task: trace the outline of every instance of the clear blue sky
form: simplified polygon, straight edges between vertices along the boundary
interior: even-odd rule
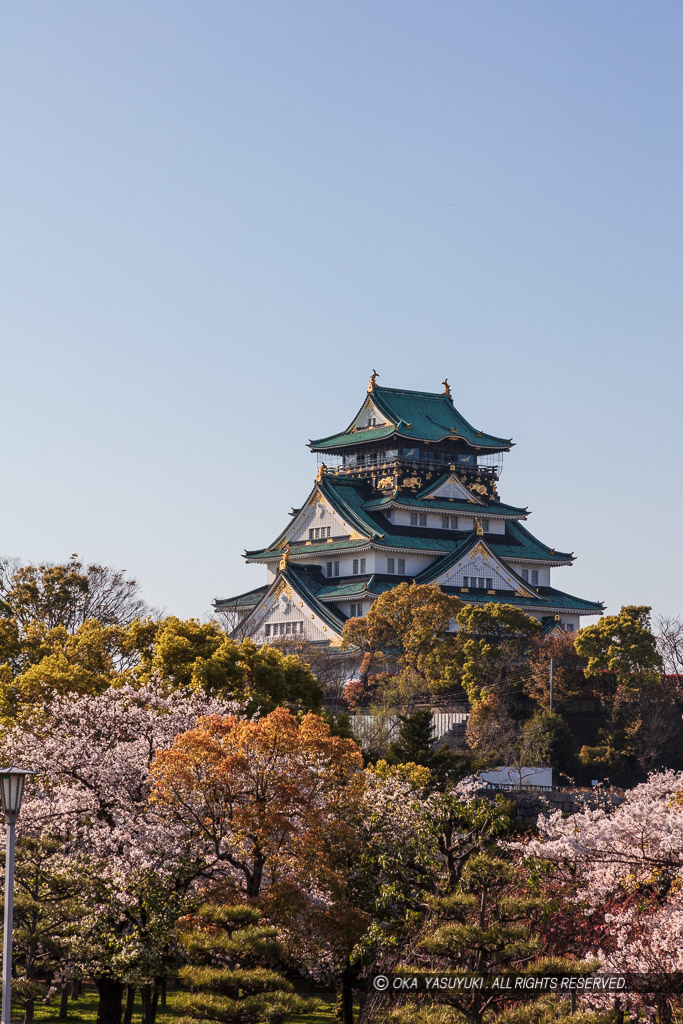
[[[554,574],[557,586],[617,609],[623,603],[651,603],[657,612],[681,614],[681,337],[683,326],[683,61],[683,6],[678,2],[442,2],[283,0],[14,3],[0,12],[2,409],[0,552],[32,561],[65,559],[73,552],[135,573],[149,601],[183,617],[208,613],[212,599],[261,585],[266,571],[242,564],[241,551],[270,542],[310,490],[316,466],[305,441],[345,427],[362,400],[373,366],[384,385],[436,390],[448,375],[457,407],[479,427],[518,442],[505,461],[500,496],[534,511],[528,525],[546,543],[577,552],[577,564]]]

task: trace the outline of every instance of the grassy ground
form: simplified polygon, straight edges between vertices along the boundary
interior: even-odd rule
[[[98,998],[95,989],[85,987],[81,996],[77,1001],[69,1001],[67,1024],[95,1024]],[[320,1001],[319,1009],[306,1015],[294,1014],[285,1017],[286,1024],[334,1024],[335,999],[326,993],[319,997],[313,996]],[[37,1004],[35,1012],[36,1022],[52,1023],[57,1024],[59,1013],[59,998],[55,997],[50,1005]],[[171,1024],[174,1016],[173,1005],[173,990],[168,993],[167,1009],[158,1011],[157,1024]],[[141,1006],[138,998],[135,1005],[133,1024],[140,1024]],[[21,1021],[21,1009],[15,1005],[12,1016],[14,1021]]]

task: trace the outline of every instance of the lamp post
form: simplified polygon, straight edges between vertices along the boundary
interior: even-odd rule
[[[15,827],[21,804],[25,778],[35,773],[26,769],[11,766],[0,770],[0,793],[7,827],[6,844],[4,923],[2,998],[2,1007],[1,1024],[11,1024],[11,995],[14,877]]]

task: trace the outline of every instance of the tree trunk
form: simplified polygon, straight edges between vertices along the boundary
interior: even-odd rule
[[[662,994],[657,997],[657,1005],[659,1024],[671,1024],[672,1020],[671,1006],[669,1000],[665,994]]]
[[[130,984],[126,988],[126,996],[125,1007],[123,1017],[123,1024],[131,1024],[134,1010],[135,996],[135,986]]]
[[[32,996],[25,996],[23,1000],[24,1008],[24,1024],[33,1024],[35,1004]],[[10,1022],[6,1023],[10,1024]]]
[[[81,992],[81,985],[82,983],[80,978],[74,978],[71,983],[71,998],[73,1002],[79,999]]]
[[[59,1020],[62,1021],[66,1021],[68,1014],[68,1004],[69,988],[67,984],[63,984],[61,991],[60,999]]]
[[[167,1005],[167,981],[166,977],[162,977],[164,978],[159,979],[159,1005],[162,1010],[165,1010]]]
[[[159,995],[159,982],[156,980],[153,987],[149,984],[143,985],[141,989],[142,1005],[142,1024],[155,1024]]]
[[[353,975],[352,968],[347,965],[342,973],[341,982],[342,1006],[342,1024],[353,1024],[353,989],[352,985],[353,979]]]
[[[97,1024],[121,1024],[122,1012],[122,1001],[124,986],[122,982],[108,977],[95,977],[95,981],[98,991],[99,998],[97,1010]]]

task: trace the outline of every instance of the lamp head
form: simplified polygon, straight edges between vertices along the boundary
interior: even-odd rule
[[[21,804],[25,778],[36,773],[30,770],[14,766],[0,769],[0,794],[2,801],[2,805],[7,824],[16,822]]]

